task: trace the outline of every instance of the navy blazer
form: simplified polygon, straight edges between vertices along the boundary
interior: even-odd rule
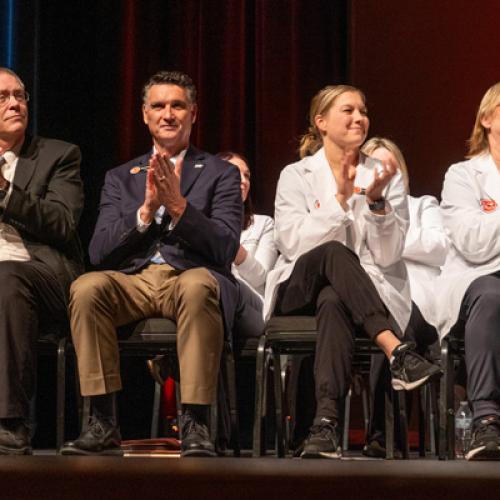
[[[231,273],[231,266],[239,247],[243,208],[241,197],[239,170],[225,161],[190,146],[186,152],[181,172],[181,193],[187,200],[187,208],[173,229],[169,230],[169,217],[167,213],[160,225],[153,221],[148,230],[142,233],[137,230],[137,211],[144,201],[146,178],[146,172],[132,173],[138,171],[134,167],[147,165],[151,156],[151,152],[107,172],[102,192],[98,219],[89,249],[91,263],[102,269],[111,269],[130,274],[138,272],[149,264],[152,256],[159,250],[166,262],[177,269],[183,270],[198,267],[207,267],[219,282],[226,334],[231,332],[239,291],[237,283]]]

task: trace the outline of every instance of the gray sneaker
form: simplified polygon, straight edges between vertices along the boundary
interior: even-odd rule
[[[412,390],[422,385],[429,379],[441,373],[441,369],[436,365],[428,361],[414,351],[414,344],[410,343],[403,343],[394,349],[392,355],[394,358],[390,366],[392,381],[391,381],[393,389],[397,391],[404,390]]]
[[[466,460],[500,460],[500,419],[495,416],[490,416],[482,419],[474,426],[473,436],[469,450],[466,456]]]
[[[305,442],[303,450],[300,456],[302,458],[324,458],[337,459],[341,458],[342,454],[340,443],[340,434],[337,423],[335,421],[323,418],[320,424],[311,426],[310,433]]]

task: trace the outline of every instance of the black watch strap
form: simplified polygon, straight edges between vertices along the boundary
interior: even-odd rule
[[[381,198],[377,200],[376,200],[371,203],[368,204],[369,209],[372,211],[377,211],[384,210],[385,208],[385,198]]]

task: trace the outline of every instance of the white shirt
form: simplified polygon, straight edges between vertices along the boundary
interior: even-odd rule
[[[21,236],[13,226],[0,221],[0,261],[29,261],[31,258],[25,246]],[[0,167],[4,178],[11,183],[10,187],[6,196],[0,203],[1,209],[6,208],[13,188],[12,184],[17,166],[20,146],[11,150],[7,151],[2,155],[6,162]]]

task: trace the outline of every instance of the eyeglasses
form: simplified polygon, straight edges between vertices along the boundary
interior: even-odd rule
[[[11,96],[13,96],[15,100],[19,103],[26,104],[29,100],[29,95],[27,91],[21,90],[17,90],[13,92],[0,92],[0,106],[6,105],[10,100]]]

